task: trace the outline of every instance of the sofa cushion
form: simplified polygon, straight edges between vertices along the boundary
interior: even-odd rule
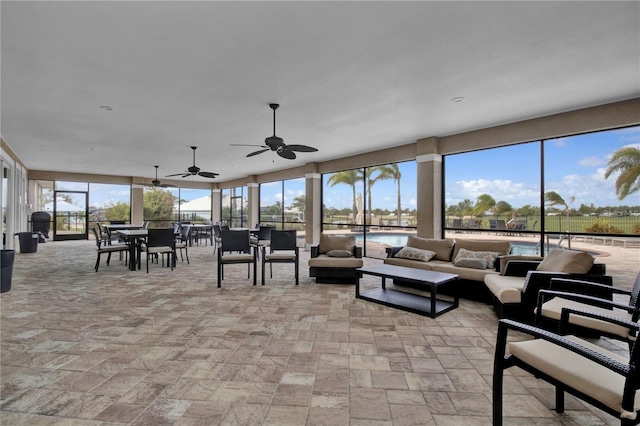
[[[497,274],[486,274],[484,277],[484,283],[494,296],[502,303],[521,303],[523,286],[524,288],[525,278],[523,277],[504,276]]]
[[[355,236],[338,236],[325,234],[321,234],[320,239],[318,250],[319,254],[325,254],[333,250],[346,250],[352,253],[356,244],[356,240]]]
[[[330,257],[339,257],[343,258],[346,257],[350,257],[354,256],[352,251],[344,250],[332,250],[326,253]]]
[[[460,249],[483,252],[496,252],[500,255],[506,255],[510,253],[511,247],[511,243],[508,241],[482,240],[456,239],[452,259],[456,259],[457,256]]]
[[[433,261],[429,262],[421,262],[403,258],[394,257],[390,258],[384,258],[384,264],[408,267],[425,270],[432,270]]]
[[[456,257],[454,259],[454,264],[458,262],[461,259],[480,259],[485,260],[489,268],[494,268],[495,261],[499,255],[499,252],[483,251],[476,251],[468,250],[463,248],[458,250]]]
[[[487,269],[488,265],[487,260],[478,258],[462,258],[459,256],[455,263],[454,261],[454,266],[459,267],[478,269],[483,269],[481,270]]]
[[[363,266],[363,260],[360,258],[351,257],[347,258],[343,258],[329,257],[326,253],[317,257],[309,259],[308,264],[309,267],[317,267],[340,268],[358,268]]]
[[[573,250],[568,250],[555,248],[550,251],[536,269],[539,271],[560,272],[578,274],[584,274],[588,273],[592,266],[594,261],[594,257],[587,253]]]
[[[436,254],[436,253],[430,250],[425,250],[412,247],[406,246],[399,251],[393,257],[415,260],[425,262],[427,262],[433,258]]]
[[[430,265],[431,269],[436,272],[450,273],[458,275],[460,279],[477,282],[477,286],[483,286],[484,277],[488,274],[497,274],[496,272],[490,269],[478,269],[454,266],[451,262],[443,262]]]
[[[454,244],[454,240],[450,239],[432,239],[417,237],[412,235],[408,235],[406,246],[412,247],[424,250],[429,250],[435,253],[434,259],[446,261],[451,261],[451,254]]]

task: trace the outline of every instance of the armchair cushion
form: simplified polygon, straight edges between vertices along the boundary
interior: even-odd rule
[[[434,251],[415,248],[410,246],[405,246],[393,256],[397,258],[402,258],[420,261],[427,262],[437,255]]]
[[[561,249],[552,249],[544,258],[537,268],[538,271],[561,272],[577,274],[584,274],[588,273],[592,266],[594,261],[594,257],[587,253],[578,251]]]
[[[319,254],[326,254],[331,251],[336,250],[345,250],[353,253],[354,248],[356,245],[356,240],[355,236],[337,236],[325,234],[321,234],[320,239],[318,250],[319,250]]]
[[[543,339],[536,339],[522,342],[508,342],[508,351],[519,359],[567,385],[603,403],[612,410],[621,412],[622,394],[625,384],[625,377],[579,354]],[[564,336],[567,338],[590,350],[604,355],[622,364],[627,364],[629,361],[623,357],[608,351],[589,342],[572,336]],[[640,395],[635,392],[634,410],[640,409]],[[587,370],[590,374],[584,374]]]
[[[452,239],[431,239],[418,237],[411,235],[408,236],[406,246],[418,249],[431,251],[435,253],[434,259],[438,260],[447,261],[451,261],[451,254],[455,241]]]

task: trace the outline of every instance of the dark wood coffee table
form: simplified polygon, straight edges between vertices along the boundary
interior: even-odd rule
[[[377,303],[433,318],[458,307],[459,303],[459,297],[455,295],[453,301],[437,299],[437,287],[458,280],[459,275],[423,270],[414,268],[391,265],[377,265],[357,269],[356,297],[365,300]],[[430,297],[386,288],[386,278],[399,279],[415,284],[427,286],[430,291]],[[364,274],[382,277],[382,287],[360,293],[360,279]]]

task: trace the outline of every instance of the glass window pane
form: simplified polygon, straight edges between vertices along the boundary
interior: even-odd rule
[[[88,182],[71,182],[59,181],[55,181],[55,190],[74,191],[88,191]]]
[[[171,223],[178,220],[178,212],[179,188],[165,188],[149,186],[144,188],[143,196],[144,212],[143,216],[144,220],[150,222],[150,227],[154,228],[169,227]]]
[[[625,182],[625,177],[620,173],[629,169],[625,165],[637,164],[637,151],[640,147],[640,127],[636,127],[598,132],[555,139],[545,141],[544,149],[545,161],[545,229],[550,232],[566,233],[629,234],[637,233],[640,213],[640,191],[630,193],[621,199],[622,192],[616,190],[616,184]],[[613,170],[609,177],[605,177],[611,159],[618,155],[623,166],[618,170]],[[640,183],[636,173],[635,178],[636,189]],[[633,177],[630,173],[628,182],[633,182]]]
[[[277,225],[282,223],[283,201],[283,181],[277,181],[260,184],[260,224],[265,225]]]
[[[121,220],[130,221],[130,209],[131,189],[130,185],[103,184],[91,183],[89,186],[89,217],[90,227],[94,226],[96,222],[106,222],[110,220]]]
[[[323,175],[323,232],[326,231],[350,228],[363,223],[364,206],[363,193],[364,195],[363,169],[352,169]]]
[[[521,235],[540,230],[540,142],[529,143],[445,156],[445,228],[459,228],[450,235],[460,238],[475,232],[484,232],[504,234],[504,227],[520,231]]]
[[[305,228],[304,223],[306,204],[306,183],[304,178],[297,179],[284,180],[283,206],[284,210],[284,222],[282,225],[283,229],[295,229],[299,231],[304,231]]]
[[[212,216],[211,212],[212,206],[212,199],[211,190],[207,189],[197,189],[181,188],[179,194],[180,198],[179,202],[180,206],[180,221],[190,221],[196,223],[205,223],[211,220]]]

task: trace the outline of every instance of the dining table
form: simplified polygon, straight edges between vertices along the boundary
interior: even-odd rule
[[[102,225],[107,228],[111,231],[130,230],[138,230],[143,228],[143,226],[141,225],[129,224],[104,224],[106,225]]]
[[[148,230],[139,228],[137,229],[121,229],[116,231],[123,239],[129,248],[129,266],[130,270],[134,271],[141,268],[141,243],[148,235]],[[121,224],[116,226],[122,226]]]
[[[206,235],[210,240],[212,246],[213,244],[213,224],[191,224],[192,236],[189,241],[189,246],[191,246],[194,238],[199,245],[199,239],[201,235]]]

